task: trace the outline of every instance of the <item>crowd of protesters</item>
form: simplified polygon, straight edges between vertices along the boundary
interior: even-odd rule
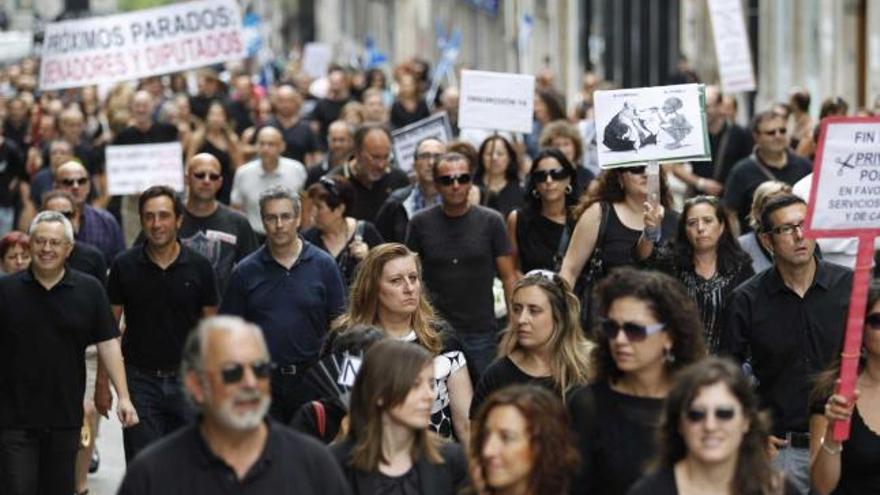
[[[36,62],[29,59],[0,68],[0,494],[87,494],[89,472],[100,468],[95,444],[100,416],[114,409],[122,423],[127,467],[120,494],[228,493],[417,494],[857,494],[880,493],[880,291],[870,291],[855,399],[834,393],[853,278],[853,240],[806,238],[803,230],[819,122],[811,120],[809,92],[795,88],[789,101],[758,112],[747,129],[736,123],[736,100],[706,87],[706,115],[712,161],[663,165],[658,202],[650,202],[645,166],[599,170],[592,92],[612,86],[588,73],[570,116],[548,70],[537,77],[533,132],[524,135],[459,128],[457,87],[447,86],[429,101],[430,65],[418,59],[400,65],[390,73],[331,65],[325,77],[312,81],[293,64],[275,74],[277,82],[262,85],[241,66],[208,68],[106,87],[39,92]],[[175,142],[182,144],[185,192],[158,183],[133,196],[110,196],[104,156],[107,146]],[[449,115],[454,140],[424,139],[415,146],[412,171],[403,171],[394,157],[392,131],[444,110]],[[829,97],[819,117],[850,113],[845,101]],[[842,419],[853,422],[850,439],[838,443],[830,433]]]

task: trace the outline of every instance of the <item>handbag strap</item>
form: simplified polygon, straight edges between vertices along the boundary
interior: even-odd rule
[[[316,425],[318,430],[319,436],[323,438],[326,431],[326,412],[323,403],[317,400],[310,402],[313,408],[315,413]]]
[[[601,253],[601,247],[605,237],[610,211],[613,207],[610,203],[600,202],[602,213],[596,243],[591,256],[597,256],[597,254]]]

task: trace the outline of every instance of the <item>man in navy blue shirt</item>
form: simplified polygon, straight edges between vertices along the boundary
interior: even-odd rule
[[[262,328],[273,360],[277,365],[272,377],[272,407],[269,414],[286,424],[299,406],[310,399],[301,383],[301,371],[318,357],[319,350],[331,320],[344,310],[344,289],[342,279],[334,259],[328,254],[298,236],[297,231],[300,221],[300,204],[298,196],[288,189],[277,185],[263,192],[259,201],[260,213],[267,238],[265,245],[241,261],[232,274],[220,307],[220,313],[240,316]]]

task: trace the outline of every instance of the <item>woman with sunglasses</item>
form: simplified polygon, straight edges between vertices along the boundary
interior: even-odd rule
[[[217,196],[217,200],[224,204],[228,205],[235,171],[243,162],[238,136],[234,132],[228,116],[226,107],[220,101],[213,101],[209,106],[204,123],[199,126],[192,136],[187,147],[187,164],[194,155],[201,153],[208,153],[216,157],[220,164],[223,182]]]
[[[573,429],[577,435],[582,459],[582,466],[573,485],[579,494],[623,494],[643,473],[643,464],[655,453],[654,434],[663,404],[677,371],[703,357],[705,353],[701,326],[695,302],[685,293],[678,280],[660,272],[642,271],[626,267],[614,271],[599,283],[596,290],[601,335],[592,354],[594,373],[591,384],[571,393],[569,401]]]
[[[723,327],[722,316],[732,291],[754,274],[749,255],[742,250],[733,236],[726,214],[718,198],[707,196],[696,196],[686,201],[681,214],[675,243],[667,249],[654,249],[650,246],[651,252],[645,263],[649,266],[660,269],[681,281],[690,297],[696,301],[703,325],[706,344],[710,354],[718,353]]]
[[[482,189],[483,203],[488,207],[498,211],[506,218],[511,211],[522,205],[525,192],[519,182],[519,158],[514,146],[502,135],[493,135],[484,140],[479,149],[474,176],[474,183]]]
[[[359,325],[375,326],[391,338],[418,344],[434,355],[435,369],[434,384],[437,394],[432,406],[431,429],[444,438],[455,438],[465,444],[470,437],[468,411],[473,395],[473,389],[466,360],[460,344],[453,331],[437,314],[429,302],[422,285],[421,266],[418,256],[400,243],[387,243],[375,247],[364,259],[351,286],[348,310],[334,322],[329,339],[333,340]]]
[[[330,448],[339,463],[354,493],[367,495],[378,494],[409,494],[453,495],[467,483],[467,468],[463,450],[458,444],[442,442],[429,428],[432,403],[434,399],[434,363],[432,355],[422,347],[409,343],[388,339],[375,344],[366,352],[351,391],[349,418],[350,429],[344,441]]]
[[[855,401],[849,401],[841,395],[833,393],[838,379],[840,359],[818,378],[813,395],[814,405],[810,421],[811,480],[814,491],[823,495],[831,493],[838,495],[880,493],[880,416],[880,286],[875,285],[869,292],[861,355],[859,360]],[[850,438],[841,443],[831,438],[835,421],[851,420]]]
[[[546,387],[564,400],[568,392],[574,388],[586,384],[590,369],[589,355],[590,345],[584,336],[579,323],[579,303],[565,281],[556,274],[545,270],[535,270],[528,273],[514,285],[508,326],[499,343],[499,357],[486,369],[476,388],[471,406],[471,419],[475,416],[485,398],[495,391],[509,385],[532,383]]]
[[[657,438],[658,452],[654,470],[641,478],[627,493],[631,495],[723,494],[738,495],[756,495],[797,494],[795,487],[785,483],[782,473],[773,469],[766,447],[766,439],[770,431],[768,415],[759,411],[759,400],[748,380],[734,363],[720,358],[707,358],[681,371],[670,390],[664,406]]]
[[[585,150],[589,147],[594,145],[585,146],[583,137],[580,131],[567,120],[555,120],[547,125],[541,132],[540,141],[541,148],[555,148],[562,152],[576,170],[576,179],[573,183],[575,198],[580,197],[583,191],[587,190],[595,175],[593,171],[588,167],[586,162],[590,162],[591,167],[598,168],[597,158],[594,151],[591,156],[585,156]]]
[[[303,238],[333,256],[336,261],[346,285],[350,285],[358,265],[368,253],[370,248],[382,243],[382,237],[372,223],[354,218],[345,214],[353,209],[355,192],[348,179],[340,176],[325,176],[306,190],[306,195],[312,207],[311,227],[302,233]]]
[[[507,220],[507,231],[513,247],[515,266],[523,273],[536,269],[555,270],[561,242],[567,242],[567,238],[563,238],[568,227],[568,210],[576,201],[573,182],[576,173],[573,165],[559,149],[547,148],[538,153],[533,161],[528,180],[525,204],[510,213]]]
[[[469,450],[475,491],[479,494],[560,495],[567,493],[572,473],[577,465],[578,457],[570,432],[566,427],[568,421],[567,412],[557,397],[541,387],[525,385],[513,385],[493,393],[483,405],[474,420],[474,439]]]

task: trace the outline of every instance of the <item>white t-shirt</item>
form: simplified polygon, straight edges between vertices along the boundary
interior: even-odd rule
[[[273,186],[280,185],[290,189],[296,194],[300,193],[306,181],[307,173],[303,164],[296,160],[280,157],[277,169],[272,172],[266,172],[259,159],[246,163],[236,170],[233,182],[230,199],[231,204],[241,207],[254,231],[261,234],[265,234],[259,209],[259,198],[261,193]]]

